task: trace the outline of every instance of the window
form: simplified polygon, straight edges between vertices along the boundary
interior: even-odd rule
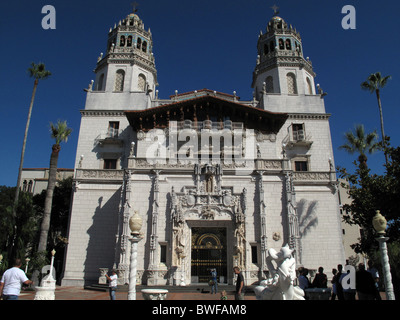
[[[167,245],[165,244],[160,244],[160,263],[162,263],[166,264],[167,262]]]
[[[314,94],[313,93],[311,82],[309,78],[307,76],[307,81],[306,79],[308,90],[308,94],[310,95]]]
[[[103,169],[116,169],[117,167],[117,159],[104,159],[104,164]]]
[[[131,47],[132,45],[132,36],[128,36],[127,41],[127,47]]]
[[[305,137],[304,124],[298,124],[294,123],[293,125],[292,123],[292,128],[293,140],[296,141],[301,141],[305,140]]]
[[[139,74],[138,79],[138,90],[141,91],[145,91],[146,79],[146,78],[143,74]]]
[[[137,49],[141,49],[142,43],[142,42],[141,38],[138,38],[137,41]]]
[[[116,72],[115,83],[114,91],[118,92],[122,92],[124,87],[124,82],[125,72],[121,69]]]
[[[285,44],[287,50],[291,50],[292,49],[291,44],[291,43],[290,39],[286,39]]]
[[[147,42],[145,41],[143,41],[142,47],[142,51],[146,53],[147,51]]]
[[[264,55],[268,54],[269,53],[269,49],[268,44],[264,44]]]
[[[257,264],[258,262],[258,258],[257,254],[258,250],[257,249],[257,245],[255,244],[253,245],[251,245],[251,256],[252,262],[253,264]]]
[[[308,165],[307,161],[295,161],[295,171],[308,171]]]
[[[270,41],[270,51],[273,52],[275,48],[275,46],[274,41]]]
[[[97,86],[97,91],[101,91],[103,90],[104,74],[101,74],[98,81]]]
[[[287,80],[288,94],[296,94],[298,93],[297,90],[296,78],[294,74],[290,72],[290,73],[287,74]]]
[[[284,49],[284,43],[283,39],[279,39],[279,49],[282,50]]]
[[[119,122],[117,121],[110,121],[109,124],[107,135],[107,137],[112,138],[118,138],[119,128]]]
[[[123,47],[125,46],[125,36],[122,35],[120,38],[120,46]]]
[[[266,79],[266,92],[269,93],[274,93],[273,77],[272,76],[268,76]]]

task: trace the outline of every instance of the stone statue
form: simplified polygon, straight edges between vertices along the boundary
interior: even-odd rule
[[[266,280],[262,281],[254,290],[258,300],[304,300],[304,291],[298,287],[293,285],[296,278],[296,269],[295,260],[292,256],[293,249],[292,251],[287,244],[278,252],[272,248],[268,250],[267,265],[270,272],[270,277]],[[274,266],[273,261],[275,261],[276,267]]]

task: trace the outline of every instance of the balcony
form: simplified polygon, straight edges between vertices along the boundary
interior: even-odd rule
[[[102,146],[107,145],[111,145],[122,146],[124,141],[121,137],[120,134],[121,134],[121,130],[112,128],[108,128],[107,132],[99,134],[95,139],[95,145],[98,145]]]
[[[301,147],[310,148],[313,142],[310,134],[306,134],[304,127],[298,128],[294,126],[290,126],[288,129],[288,135],[284,138],[283,143],[289,148],[298,147],[296,146]]]

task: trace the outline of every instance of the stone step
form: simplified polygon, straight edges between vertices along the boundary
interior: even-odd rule
[[[145,289],[166,289],[170,292],[196,292],[207,293],[211,291],[211,287],[206,284],[192,284],[185,286],[171,286],[167,285],[163,286],[156,286],[136,285],[136,292],[140,292],[140,290]],[[108,284],[93,284],[85,286],[85,289],[90,290],[104,291],[108,291]],[[235,285],[219,284],[218,287],[218,291],[220,292],[223,290],[232,295],[235,291]],[[118,285],[117,290],[121,292],[128,292],[128,285]],[[246,291],[246,292],[250,293],[254,291],[250,287],[249,286]]]

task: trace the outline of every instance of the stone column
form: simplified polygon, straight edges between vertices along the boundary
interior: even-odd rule
[[[259,202],[260,227],[260,231],[261,253],[261,266],[262,278],[264,278],[264,272],[266,271],[267,245],[266,222],[266,214],[265,210],[266,206],[264,200],[264,196],[263,175],[264,171],[257,171],[257,172],[259,176],[258,180]]]
[[[150,251],[148,272],[148,285],[155,285],[157,281],[156,281],[155,277],[157,276],[157,272],[155,272],[157,268],[157,251],[158,243],[157,238],[158,240],[157,231],[158,222],[159,204],[159,178],[160,170],[154,170],[154,174],[153,197],[151,225],[150,244]]]

